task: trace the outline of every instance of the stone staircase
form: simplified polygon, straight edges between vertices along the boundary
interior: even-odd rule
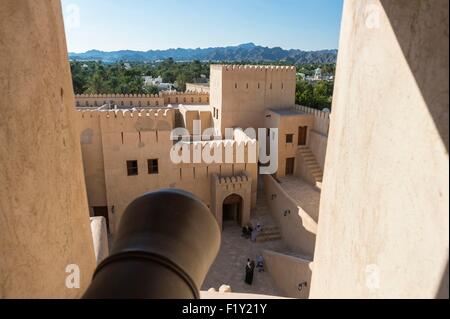
[[[263,242],[279,240],[282,238],[280,230],[277,226],[263,226],[262,231],[258,234],[256,238],[256,242]]]
[[[305,164],[311,176],[316,187],[321,188],[322,184],[323,175],[323,171],[322,170],[318,164],[314,155],[311,151],[307,146],[300,146],[299,148],[299,152],[302,157]]]

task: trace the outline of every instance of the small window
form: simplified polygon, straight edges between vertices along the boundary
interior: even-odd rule
[[[295,135],[291,134],[286,134],[286,143],[289,144],[293,143],[293,136]]]
[[[257,88],[260,89],[260,83],[258,82]]]
[[[283,91],[284,87],[284,83],[281,84],[281,88]]]
[[[235,84],[235,89],[239,88],[238,87],[238,84],[236,82]]]
[[[191,103],[194,103],[194,97],[191,98]]]
[[[272,89],[272,83],[270,83],[270,89]]]
[[[158,174],[158,159],[149,159],[148,162],[148,173],[151,174]]]
[[[127,175],[130,176],[134,176],[138,175],[138,164],[137,160],[131,160],[126,162],[127,166]]]
[[[247,90],[249,88],[249,84],[247,82],[246,87]]]
[[[206,98],[207,103],[209,103],[209,97]]]

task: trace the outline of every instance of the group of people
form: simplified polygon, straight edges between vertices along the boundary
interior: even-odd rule
[[[251,239],[254,243],[256,240],[257,235],[262,231],[262,227],[260,223],[257,223],[256,227],[254,229],[253,226],[251,223],[249,223],[243,227],[242,232],[242,237],[247,238],[251,238]]]
[[[258,255],[256,259],[256,265],[254,260],[248,259],[245,268],[245,283],[252,286],[254,274],[254,270],[255,268],[260,272],[264,271],[264,260],[262,256]]]

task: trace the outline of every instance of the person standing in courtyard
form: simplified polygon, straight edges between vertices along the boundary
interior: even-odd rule
[[[245,269],[245,280],[246,284],[251,285],[252,285],[253,280],[254,270],[255,267],[254,262],[249,259],[248,258],[247,263]]]

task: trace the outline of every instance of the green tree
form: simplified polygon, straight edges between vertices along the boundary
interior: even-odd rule
[[[147,94],[153,94],[155,95],[159,93],[159,90],[157,86],[153,85],[145,85],[144,88],[144,93]]]

